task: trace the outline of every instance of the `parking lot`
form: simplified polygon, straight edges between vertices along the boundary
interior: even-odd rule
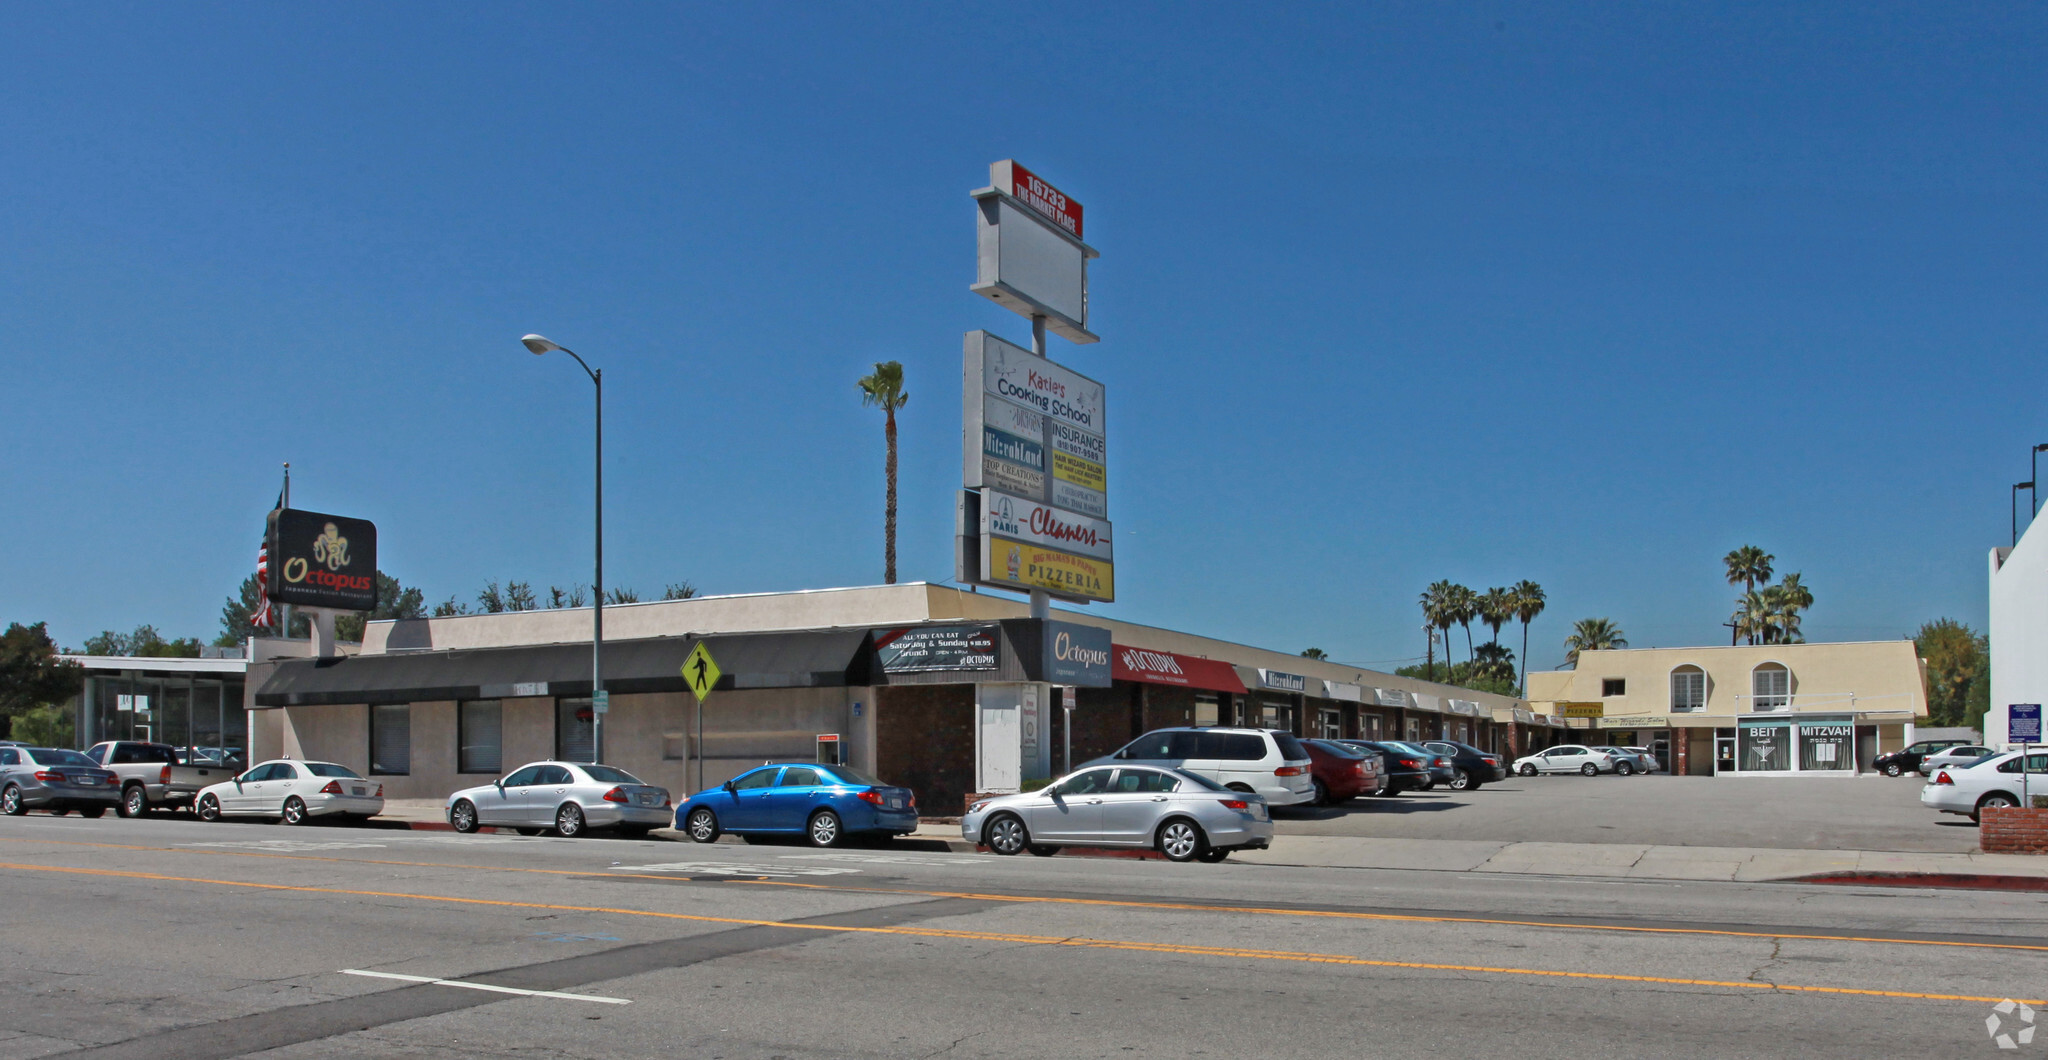
[[[1919,778],[1788,779],[1645,776],[1633,777],[1564,775],[1509,779],[1466,794],[1440,788],[1388,798],[1356,800],[1341,808],[1281,814],[1278,834],[1507,842],[1603,843],[1964,853],[1978,849],[1978,829],[1965,818],[1934,813],[1918,804]]]

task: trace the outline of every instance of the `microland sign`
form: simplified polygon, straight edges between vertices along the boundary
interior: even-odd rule
[[[995,163],[992,174],[994,186],[1006,192],[1059,228],[1078,239],[1083,237],[1083,207],[1012,159]]]

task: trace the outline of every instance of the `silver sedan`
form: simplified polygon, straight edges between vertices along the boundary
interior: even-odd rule
[[[629,835],[644,835],[652,829],[669,824],[673,809],[670,793],[664,788],[647,784],[626,771],[609,765],[551,761],[527,764],[493,783],[454,792],[446,800],[447,819],[456,832],[471,833],[483,826],[509,826],[526,835],[537,835],[550,828],[563,837],[579,836],[588,829],[611,827]]]
[[[1266,848],[1271,842],[1274,827],[1261,796],[1227,789],[1199,775],[1160,767],[1086,767],[1036,792],[1003,796],[975,802],[960,822],[964,840],[985,845],[1000,856],[1026,852],[1049,857],[1064,845],[1154,847],[1172,861],[1220,862],[1233,850]]]

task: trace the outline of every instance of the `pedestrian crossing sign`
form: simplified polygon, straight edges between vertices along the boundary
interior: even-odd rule
[[[700,703],[706,701],[722,674],[703,641],[699,641],[687,657],[680,672]]]

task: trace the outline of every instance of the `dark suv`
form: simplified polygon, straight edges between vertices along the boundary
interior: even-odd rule
[[[1901,750],[1876,756],[1873,760],[1873,766],[1891,777],[1918,773],[1922,760],[1927,756],[1952,747],[1965,745],[1973,742],[1965,739],[1934,739],[1919,741]]]

